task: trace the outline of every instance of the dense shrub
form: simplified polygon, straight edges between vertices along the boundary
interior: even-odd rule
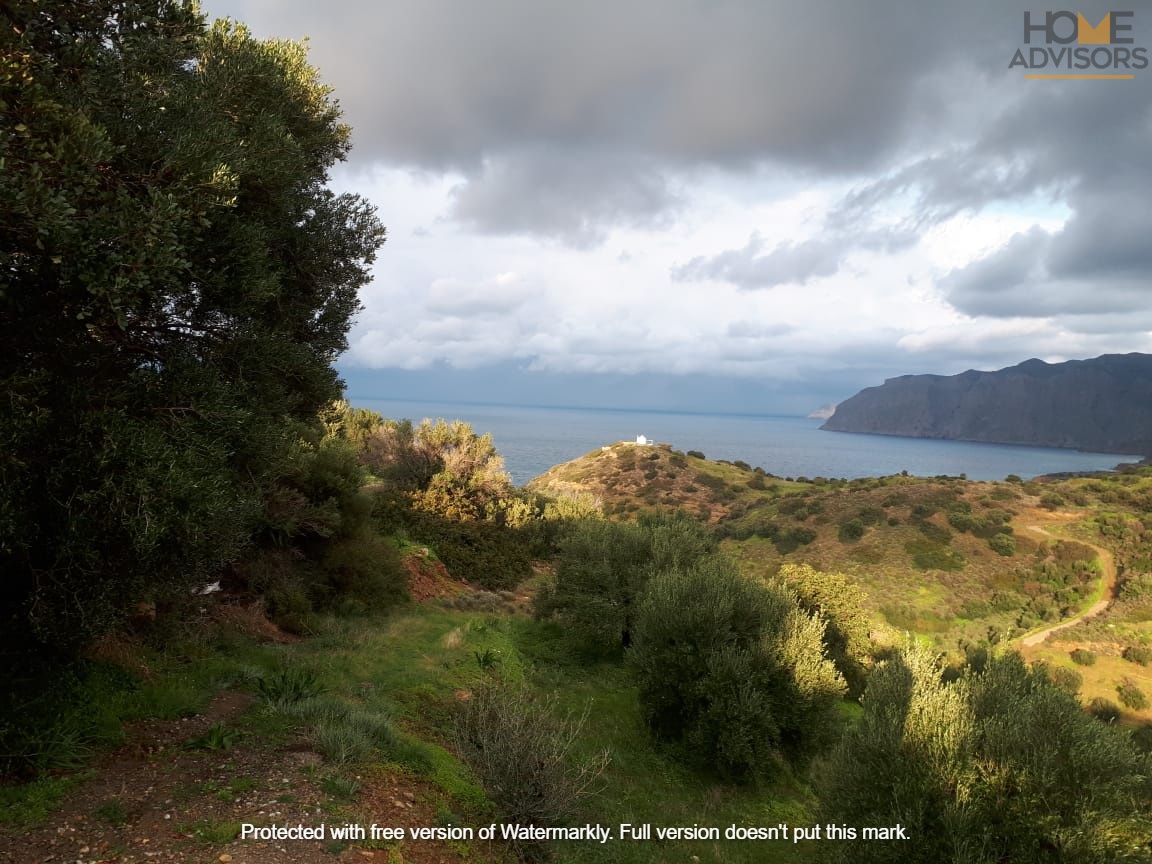
[[[359,534],[348,536],[328,546],[320,560],[309,571],[309,591],[317,608],[346,615],[366,613],[385,609],[406,597],[406,580],[397,546],[391,541],[366,531]]]
[[[1131,732],[1131,738],[1137,749],[1146,754],[1152,754],[1152,724],[1146,723],[1134,728]]]
[[[846,522],[841,525],[838,532],[838,539],[843,543],[852,543],[861,539],[865,532],[865,528],[862,522],[858,519],[854,519]]]
[[[696,450],[688,450],[686,453],[687,456],[703,460],[705,456],[703,452]]]
[[[1140,711],[1148,707],[1149,701],[1146,695],[1136,682],[1128,678],[1124,678],[1122,682],[1117,687],[1117,693],[1120,700],[1123,705],[1133,710]]]
[[[815,530],[800,525],[779,531],[772,539],[777,551],[784,555],[790,553],[802,546],[812,543],[818,535]]]
[[[526,544],[520,535],[500,525],[484,521],[460,521],[426,512],[414,511],[407,518],[407,531],[413,539],[432,547],[453,577],[475,583],[486,589],[499,590],[513,587],[531,574],[531,562]]]
[[[917,569],[928,570],[958,571],[964,568],[965,560],[961,553],[954,549],[933,543],[925,539],[906,542],[904,549],[911,556],[913,564]]]
[[[1070,651],[1070,656],[1074,663],[1083,666],[1091,666],[1095,664],[1097,659],[1095,653],[1089,650],[1081,648],[1077,648]]]
[[[249,555],[233,572],[239,582],[264,597],[273,620],[292,632],[306,632],[311,628],[314,609],[352,614],[385,608],[405,596],[405,577],[395,545],[376,534],[370,498],[362,491],[364,473],[351,446],[343,440],[328,438],[312,443],[302,440],[287,471],[268,495],[255,539],[264,549]]]
[[[777,522],[773,519],[770,511],[760,507],[754,507],[738,516],[725,519],[715,526],[714,531],[717,539],[731,538],[739,540],[747,539],[754,536],[772,540],[776,538],[781,530]]]
[[[937,512],[939,508],[929,503],[922,502],[916,504],[911,508],[910,515],[913,521],[920,522],[929,518]]]
[[[991,604],[987,601],[980,599],[970,599],[963,602],[958,613],[960,617],[970,620],[975,620],[984,617],[990,613],[991,609]]]
[[[1045,675],[1047,679],[1057,686],[1074,695],[1080,692],[1083,682],[1083,676],[1074,669],[1064,666],[1038,663],[1034,666]]]
[[[1125,648],[1122,655],[1124,659],[1142,666],[1148,666],[1152,661],[1152,646],[1129,646]]]
[[[937,525],[928,521],[921,521],[916,524],[917,528],[930,543],[943,546],[952,542],[952,532],[946,527]]]
[[[988,539],[988,544],[991,549],[999,555],[1009,557],[1015,554],[1016,548],[1016,543],[1014,538],[1011,534],[997,533]]]
[[[867,596],[860,586],[841,573],[819,571],[808,565],[785,564],[780,567],[779,575],[795,595],[801,608],[810,613],[820,615],[825,621],[823,640],[827,654],[845,680],[852,698],[860,695],[865,683],[867,666],[872,650],[872,643],[870,638],[871,618]]]
[[[1098,719],[1106,723],[1114,723],[1120,719],[1121,712],[1118,706],[1110,700],[1103,697],[1095,697],[1090,702],[1088,708],[1089,713]]]
[[[978,517],[972,515],[970,508],[964,509],[956,508],[948,510],[947,519],[948,523],[958,532],[965,532],[973,530],[979,523]]]
[[[645,721],[658,739],[680,744],[691,761],[737,780],[770,773],[780,756],[802,763],[828,736],[834,725],[834,708],[845,686],[832,663],[823,657],[823,621],[800,610],[788,590],[743,578],[726,560],[713,556],[692,567],[657,573],[649,583],[636,624],[636,641],[629,657],[638,677],[641,706]]]
[[[683,514],[644,516],[636,523],[620,523],[601,520],[588,520],[572,523],[559,545],[555,581],[538,592],[536,607],[539,616],[556,618],[565,624],[567,639],[584,654],[601,657],[617,655],[631,645],[640,595],[652,573],[674,567],[689,567],[715,552],[717,543],[703,524]]]

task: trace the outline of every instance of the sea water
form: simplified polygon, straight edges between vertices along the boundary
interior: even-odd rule
[[[964,475],[973,480],[1003,479],[1010,473],[1026,478],[1057,472],[1107,470],[1138,457],[1049,448],[855,434],[819,430],[820,420],[796,417],[520,406],[357,399],[351,394],[350,402],[394,419],[440,418],[466,420],[478,434],[490,433],[515,484],[522,485],[554,465],[579,457],[610,443],[635,440],[640,434],[681,451],[698,450],[710,459],[740,460],[780,477],[852,478],[907,473],[915,476]]]

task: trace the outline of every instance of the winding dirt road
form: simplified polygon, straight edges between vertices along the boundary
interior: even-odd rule
[[[1106,610],[1115,598],[1118,576],[1114,558],[1111,551],[1079,539],[1076,541],[1090,547],[1096,552],[1101,565],[1104,583],[1104,597],[1078,615],[1054,625],[1022,637],[1019,641],[1022,646],[1033,646],[1042,643],[1052,634],[1073,626],[1083,620],[1094,617]],[[1027,525],[1026,529],[1053,539],[1060,539],[1040,525]]]

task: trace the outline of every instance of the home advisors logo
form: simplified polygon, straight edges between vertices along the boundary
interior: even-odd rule
[[[1133,47],[1135,40],[1131,35],[1135,13],[1130,11],[1111,11],[1094,25],[1081,13],[1065,11],[1048,11],[1041,13],[1024,12],[1024,46],[1017,49],[1009,65],[1010,69],[1021,67],[1028,70],[1054,70],[1050,72],[1024,75],[1026,79],[1074,79],[1130,80],[1135,77],[1129,70],[1142,70],[1148,67],[1147,49],[1143,47]]]

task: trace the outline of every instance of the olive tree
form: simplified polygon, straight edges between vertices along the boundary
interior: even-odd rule
[[[824,620],[799,608],[796,597],[782,585],[772,585],[741,576],[727,559],[714,555],[682,568],[673,568],[655,574],[647,584],[636,622],[635,643],[628,657],[638,676],[640,703],[644,718],[657,739],[682,745],[692,760],[737,780],[771,774],[783,759],[800,766],[827,741],[835,726],[835,706],[844,692],[844,682],[823,650]]]
[[[911,648],[877,666],[863,698],[864,716],[850,728],[816,774],[821,820],[849,826],[902,826],[910,842],[879,842],[862,837],[821,845],[824,860],[838,862],[963,862],[967,864],[1054,862],[1114,862],[1147,860],[1152,828],[1148,757],[1138,753],[1127,736],[1083,711],[1074,696],[1037,671],[1029,670],[1015,652],[992,657],[981,672],[970,669],[962,678],[945,681],[939,661],[925,649]]]

